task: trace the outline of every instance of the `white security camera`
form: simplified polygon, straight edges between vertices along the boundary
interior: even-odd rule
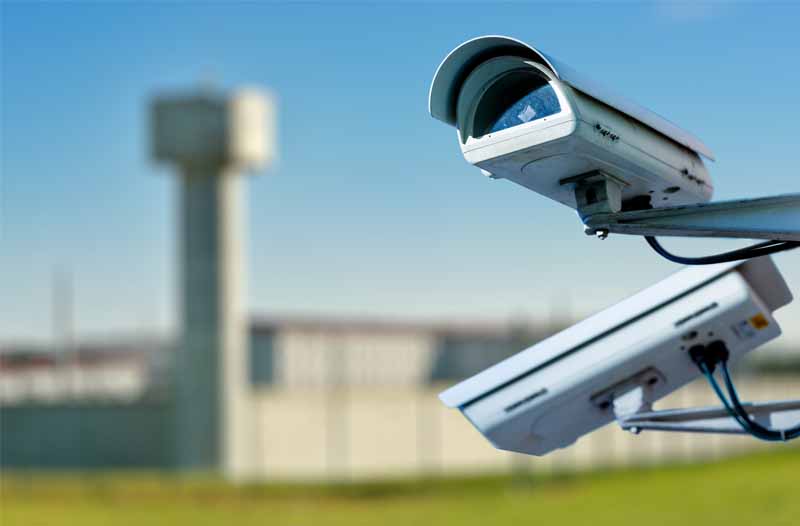
[[[761,199],[708,204],[714,188],[703,158],[713,160],[713,153],[702,141],[658,115],[592,81],[552,57],[516,39],[502,36],[485,36],[466,41],[451,52],[437,68],[429,93],[429,111],[433,117],[455,127],[463,157],[492,178],[509,180],[577,210],[587,232],[604,237],[610,232],[650,236],[663,235],[755,238],[795,242],[800,241],[800,195]],[[744,253],[748,257],[766,254],[763,247]],[[784,243],[766,253],[792,248]],[[732,260],[720,257],[703,262]]]
[[[462,152],[467,160],[493,177],[507,179],[573,208],[582,208],[581,198],[589,206],[601,201],[596,189],[576,196],[575,188],[594,181],[602,182],[601,192],[607,189],[611,211],[703,202],[711,199],[713,184],[701,157],[713,158],[711,151],[698,139],[659,116],[586,79],[570,68],[519,41],[507,37],[491,36],[470,40],[452,51],[439,66],[430,89],[429,108],[432,116],[456,127]]]
[[[771,313],[792,301],[792,296],[777,268],[767,256],[742,263],[687,268],[612,307],[505,360],[443,392],[439,397],[446,405],[459,409],[492,444],[500,449],[538,455],[568,446],[582,436],[616,419],[627,429],[635,427],[623,423],[639,416],[637,427],[648,428],[643,415],[657,419],[659,413],[650,413],[650,404],[700,376],[697,361],[706,349],[725,349],[725,358],[734,360],[778,336],[782,331]],[[713,431],[736,432],[738,428],[715,427]],[[649,428],[668,429],[662,421]],[[686,425],[671,430],[699,430]],[[675,419],[677,412],[672,410],[670,418]]]

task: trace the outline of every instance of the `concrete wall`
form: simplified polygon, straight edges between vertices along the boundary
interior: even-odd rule
[[[410,388],[372,388],[352,389],[261,390],[254,396],[254,415],[256,450],[251,467],[251,476],[271,479],[342,480],[433,474],[518,471],[583,470],[604,466],[703,461],[765,447],[786,447],[780,444],[766,445],[749,437],[646,432],[635,437],[612,424],[578,441],[574,446],[540,458],[497,451],[456,411],[444,407],[437,398],[438,390]],[[741,394],[750,400],[788,399],[797,391],[797,379],[785,378],[739,379]],[[657,404],[657,408],[710,406],[719,403],[705,382],[696,382]]]
[[[239,478],[267,480],[347,480],[407,476],[456,474],[480,472],[583,470],[606,466],[705,461],[753,449],[787,447],[781,444],[765,444],[748,437],[645,432],[637,437],[610,425],[586,437],[572,447],[539,459],[495,450],[457,411],[444,407],[436,396],[440,389],[396,386],[347,388],[332,386],[322,388],[288,389],[279,387],[252,391],[250,419],[252,448],[238,452],[243,468]],[[170,467],[172,450],[170,412],[166,404],[141,403],[133,404],[90,404],[63,406],[20,406],[0,408],[0,461],[3,467],[79,468]],[[742,396],[749,400],[787,399],[797,392],[797,378],[791,377],[739,378]],[[657,408],[719,405],[706,384],[698,381],[659,403]]]
[[[0,468],[74,469],[151,468],[165,468],[171,465],[171,416],[169,406],[163,403],[152,402],[131,404],[94,403],[62,405],[20,405],[0,407]]]
[[[357,329],[317,330],[288,328],[280,330],[275,339],[275,377],[278,388],[295,389],[313,389],[343,385],[359,387],[366,385],[399,386],[411,387],[423,384],[428,380],[433,364],[436,337],[429,331],[366,331]]]

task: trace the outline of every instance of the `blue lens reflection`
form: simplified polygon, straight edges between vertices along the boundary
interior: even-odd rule
[[[494,123],[488,132],[495,132],[553,115],[561,111],[557,96],[550,84],[544,84],[531,91],[508,108]]]

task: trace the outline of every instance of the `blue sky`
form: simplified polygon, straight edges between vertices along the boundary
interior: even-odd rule
[[[188,4],[16,4],[2,3],[2,265],[0,305],[0,339],[46,340],[51,336],[50,291],[54,268],[69,268],[75,280],[76,331],[83,336],[143,330],[165,332],[174,326],[177,265],[175,258],[175,180],[170,170],[149,162],[146,138],[146,103],[154,93],[212,83],[221,90],[243,85],[269,86],[279,100],[279,162],[248,182],[249,309],[256,313],[394,316],[418,319],[506,319],[519,316],[546,317],[554,310],[581,316],[611,304],[679,268],[653,255],[641,239],[616,236],[602,242],[584,236],[573,211],[505,181],[488,181],[461,158],[453,130],[428,117],[426,104],[429,82],[441,58],[462,40],[483,34],[507,34],[529,42],[660,113],[705,139],[719,159],[710,166],[719,199],[800,191],[797,158],[799,8],[790,4],[491,4]],[[800,253],[776,258],[793,286],[800,291]],[[800,342],[800,304],[780,315],[789,338]],[[728,243],[670,242],[670,247],[696,254],[729,247]]]

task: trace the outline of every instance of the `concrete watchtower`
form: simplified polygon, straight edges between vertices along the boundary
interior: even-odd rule
[[[273,151],[272,107],[265,95],[252,91],[243,91],[230,96],[202,93],[157,97],[151,107],[151,147],[154,160],[177,165],[179,176],[180,339],[175,366],[174,414],[175,462],[179,469],[221,469],[228,477],[239,478],[247,473],[246,459],[254,437],[248,429],[248,331],[246,310],[244,306],[244,270],[240,172],[260,167],[271,159]]]

